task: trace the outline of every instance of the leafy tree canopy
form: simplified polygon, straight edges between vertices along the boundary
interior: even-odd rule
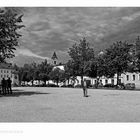
[[[4,62],[6,58],[10,58],[14,57],[14,50],[16,50],[16,47],[19,46],[19,39],[21,36],[18,32],[18,30],[22,28],[23,27],[25,26],[20,24],[22,23],[22,19],[23,15],[18,15],[18,13],[16,13],[16,12],[11,9],[13,8],[5,8],[5,10],[0,10],[0,62]]]

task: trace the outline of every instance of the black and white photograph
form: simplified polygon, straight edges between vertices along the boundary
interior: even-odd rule
[[[10,5],[4,4],[0,6],[0,135],[1,139],[24,139],[73,140],[78,139],[82,140],[105,139],[113,140],[124,139],[139,139],[140,119],[140,4],[121,1],[119,5],[115,0],[113,4],[100,0],[99,4],[92,5],[90,0],[85,2],[69,0],[65,2],[50,3],[49,0],[45,3],[41,1],[30,1],[31,5],[26,0],[20,5],[13,0]],[[16,138],[12,138],[15,134]]]
[[[140,122],[140,7],[1,7],[0,10],[0,92],[0,122]]]

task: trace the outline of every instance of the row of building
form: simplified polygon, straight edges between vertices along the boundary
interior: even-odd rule
[[[130,83],[134,83],[136,87],[136,88],[140,88],[140,73],[130,73],[126,72],[125,74],[121,74],[121,76],[119,78],[120,82],[125,84]],[[113,78],[109,78],[103,77],[105,76],[100,77],[99,82],[99,84],[103,85],[110,84],[116,85],[117,83],[117,76],[116,74]],[[84,77],[88,82],[90,85],[95,85],[97,81],[97,80],[96,78],[92,78],[85,76]],[[77,76],[75,81],[74,84],[75,86],[79,84],[80,86],[81,82],[81,77],[79,76]],[[73,84],[73,80],[71,80],[68,82],[67,80],[66,84]]]
[[[131,73],[127,72],[122,74],[121,75],[119,78],[120,82],[125,84],[130,83],[135,83],[136,88],[140,88],[140,73]],[[113,78],[108,78],[103,76],[101,78],[100,76],[99,83],[103,85],[110,84],[116,85],[117,83],[117,74],[115,74]],[[59,65],[58,57],[57,56],[55,52],[54,53],[52,57],[52,64],[56,65],[55,66],[56,69],[56,67],[62,69],[60,70],[64,70],[64,66],[63,65]],[[89,84],[94,85],[97,81],[97,79],[96,78],[92,78],[88,77],[85,76],[85,77]],[[81,82],[81,77],[79,76],[77,76],[75,82],[74,80],[74,85],[78,85],[79,84],[80,86]],[[68,80],[70,81],[66,81],[66,84],[73,84],[73,80]],[[61,82],[60,85],[62,84]]]
[[[7,63],[1,63],[0,66],[0,83],[3,78],[8,79],[10,76],[10,78],[12,81],[12,85],[19,85],[19,78],[18,74],[14,69],[12,65],[13,64]],[[130,73],[126,72],[125,74],[121,74],[121,76],[119,78],[121,83],[127,84],[128,83],[135,83],[136,87],[136,88],[140,88],[140,73]],[[117,83],[117,75],[116,75],[112,78],[108,78],[104,77],[104,76],[99,79],[99,83],[103,85],[109,84],[113,84],[116,85]],[[58,57],[57,56],[55,52],[54,53],[52,57],[52,63],[54,66],[54,68],[61,68],[59,69],[64,70],[64,65],[59,65]],[[77,76],[75,81],[71,80],[65,82],[65,84],[72,84],[76,85],[81,84],[81,80],[80,76]],[[85,77],[89,84],[94,85],[97,81],[97,79],[96,78],[92,78],[88,77],[85,76]],[[48,81],[51,83],[53,83],[53,81]],[[64,83],[58,83],[61,85]]]

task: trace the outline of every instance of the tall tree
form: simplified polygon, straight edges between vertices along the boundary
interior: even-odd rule
[[[102,54],[99,53],[92,62],[90,66],[91,67],[91,71],[90,69],[88,76],[93,78],[97,78],[96,79],[95,87],[98,88],[99,81],[100,77],[104,76],[105,74],[106,76],[107,71],[108,73],[107,67],[104,56],[104,53]]]
[[[39,74],[40,80],[44,81],[45,85],[46,83],[46,81],[50,80],[50,72],[52,71],[53,67],[52,65],[47,62],[47,60],[46,60],[37,66],[39,66],[39,69],[40,73]]]
[[[119,83],[119,77],[120,75],[128,70],[130,62],[131,62],[131,57],[130,52],[131,44],[130,46],[127,42],[123,42],[122,41],[114,43],[113,44],[113,45],[106,49],[106,51],[103,58],[104,58],[104,64],[106,64],[102,66],[105,66],[106,72],[105,70],[105,75],[103,76],[109,77],[113,77],[116,73],[117,75],[117,86]]]
[[[71,59],[72,65],[73,63],[73,68],[75,75],[80,76],[81,76],[81,80],[83,84],[83,76],[84,76],[88,75],[88,71],[89,72],[91,68],[90,65],[93,60],[94,60],[94,52],[93,48],[90,48],[90,44],[87,42],[86,38],[82,38],[79,43],[74,44],[71,48],[70,47],[68,53]]]
[[[20,24],[21,22],[22,24],[22,16],[24,15],[18,15],[15,11],[13,12],[11,8],[7,8],[4,10],[0,10],[0,62],[4,62],[6,58],[10,58],[14,57],[14,50],[16,50],[16,47],[19,46],[19,39],[21,36],[18,32],[18,30],[22,28],[23,27],[25,26]]]
[[[140,37],[138,36],[135,41],[135,42],[132,46],[131,50],[132,62],[130,66],[132,72],[140,72]]]
[[[52,80],[57,83],[57,86],[59,82],[63,82],[64,80],[64,74],[63,76],[64,72],[64,71],[59,68],[54,68],[50,73],[49,75],[51,80]]]
[[[71,80],[75,81],[77,76],[77,69],[73,61],[71,60],[69,60],[64,67],[65,71],[64,72],[65,81],[68,81],[68,85],[70,80]]]

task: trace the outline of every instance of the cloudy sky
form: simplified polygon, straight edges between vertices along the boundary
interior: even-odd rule
[[[49,61],[54,51],[56,51],[58,57],[61,62],[65,62],[68,58],[67,52],[69,47],[70,47],[82,37],[86,36],[91,45],[95,50],[97,52],[106,48],[114,42],[121,40],[126,40],[130,42],[134,41],[137,36],[140,35],[140,8],[129,8],[125,7],[118,8],[120,7],[114,8],[87,8],[89,7],[81,8],[63,8],[59,7],[55,8],[48,7],[40,8],[32,8],[28,7],[19,9],[24,13],[23,23],[26,27],[21,30],[22,37],[20,43],[20,48],[18,48],[16,52],[16,57],[12,61],[18,64],[22,64],[27,63],[33,61],[37,62],[47,58]]]

